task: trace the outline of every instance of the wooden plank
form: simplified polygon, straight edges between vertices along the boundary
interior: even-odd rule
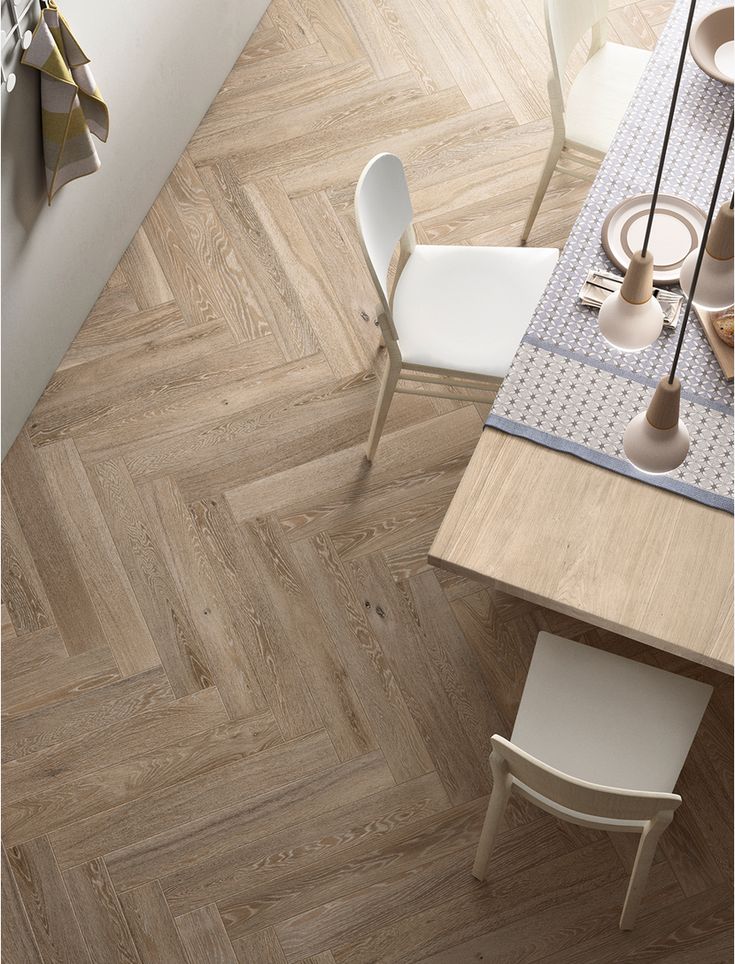
[[[318,192],[293,199],[291,204],[299,219],[313,250],[317,252],[329,283],[337,298],[340,311],[340,321],[353,335],[351,341],[359,344],[358,352],[363,361],[363,368],[372,368],[378,351],[379,333],[375,324],[377,316],[377,294],[368,273],[364,258],[357,247],[356,238],[347,235],[325,192]]]
[[[216,576],[208,562],[189,511],[175,483],[165,479],[144,485],[139,491],[151,526],[181,596],[187,600],[192,619],[201,640],[211,677],[218,689],[231,719],[258,715],[268,708],[256,676],[243,632],[234,620]]]
[[[231,945],[218,912],[213,906],[200,908],[176,919],[176,927],[189,959],[197,964],[239,964]]]
[[[116,894],[102,858],[64,872],[63,878],[83,935],[94,961],[104,961],[110,964],[140,964],[140,960]]]
[[[279,613],[295,657],[340,759],[346,760],[363,754],[376,747],[375,738],[355,689],[327,632],[326,627],[295,558],[276,520],[266,517],[242,528],[243,540],[254,562],[254,574],[264,587],[275,610]]]
[[[52,624],[51,608],[7,489],[3,481],[2,494],[2,535],[0,541],[2,549],[2,595],[5,608],[12,622],[13,630],[21,635],[44,629]]]
[[[279,175],[283,184],[291,197],[325,189],[339,214],[344,213],[345,203],[351,208],[356,184],[365,162],[382,150],[389,149],[402,158],[411,190],[422,182],[436,183],[451,175],[472,170],[478,171],[503,159],[517,158],[520,146],[539,125],[517,128],[505,102],[467,113],[458,100],[463,95],[451,90],[404,104],[404,110],[421,121],[415,125],[396,108],[394,125],[383,133],[366,128],[369,140],[356,143],[341,141],[330,154],[330,163],[325,165],[321,159],[302,152],[297,166],[291,165]],[[548,122],[544,119],[542,126],[548,130]]]
[[[153,882],[119,896],[120,902],[142,964],[181,964],[188,960],[179,939],[178,931],[157,883]]]
[[[72,439],[42,448],[38,454],[54,501],[61,507],[60,515],[63,527],[80,565],[108,644],[122,676],[132,676],[160,664],[159,655],[82,463]]]
[[[119,763],[106,766],[43,792],[26,797],[6,805],[4,812],[4,837],[11,844],[62,828],[70,823],[103,813],[175,784],[209,773],[279,744],[281,737],[270,714],[249,720],[223,723],[213,728],[188,734],[173,742],[153,749]]]
[[[87,460],[122,456],[132,443],[139,443],[152,436],[165,437],[185,426],[191,428],[227,414],[231,405],[233,412],[249,408],[257,398],[259,384],[245,381],[246,376],[262,372],[281,363],[281,355],[273,339],[269,336],[248,343],[247,347],[233,348],[227,344],[220,321],[207,326],[200,326],[175,339],[185,350],[182,354],[194,353],[178,367],[169,367],[177,358],[176,346],[165,344],[160,348],[171,347],[171,355],[164,351],[156,357],[156,364],[140,366],[150,371],[150,376],[139,381],[133,377],[127,390],[115,392],[115,402],[111,404],[107,394],[95,393],[54,405],[39,412],[33,439],[41,445],[73,435],[79,452]],[[105,364],[107,376],[123,361],[115,355],[89,365],[91,375],[99,374],[94,370]],[[80,365],[65,372],[86,371],[88,365]],[[139,351],[149,355],[153,354],[143,346]],[[119,440],[119,449],[112,444],[112,438]]]
[[[468,644],[444,595],[433,572],[429,571],[408,580],[405,589],[411,609],[426,641],[425,652],[428,661],[434,668],[445,692],[446,712],[454,715],[466,734],[485,771],[490,772],[485,762],[490,752],[489,738],[504,729],[504,723],[494,706],[491,692],[484,683],[482,668],[473,650]]]
[[[195,525],[208,559],[226,597],[228,606],[252,656],[259,683],[285,739],[292,739],[314,731],[321,726],[321,717],[315,705],[294,653],[293,641],[289,637],[278,611],[260,580],[252,578],[257,566],[245,544],[225,500],[221,498],[202,500],[193,504],[191,510]]]
[[[41,707],[26,715],[7,722],[3,725],[3,757],[6,762],[27,756],[48,747],[129,718],[140,712],[166,704],[174,698],[171,688],[163,670],[156,668],[144,674],[114,682],[48,707]]]
[[[192,733],[223,722],[227,717],[217,690],[211,688],[136,714],[128,719],[76,736],[19,760],[8,761],[3,767],[3,791],[8,803],[73,780],[106,764],[122,762],[155,747],[175,742],[182,726]]]
[[[240,186],[236,181],[230,165],[220,164],[213,168],[203,170],[202,176],[208,189],[217,199],[217,209],[241,250],[249,252],[248,269],[250,286],[258,305],[279,305],[271,324],[285,358],[292,359],[304,357],[320,349],[328,351],[336,375],[346,375],[360,371],[365,367],[365,359],[358,339],[346,321],[316,254],[283,189],[275,178],[266,178]]]
[[[408,70],[408,65],[397,44],[386,21],[381,17],[378,7],[372,0],[341,0],[341,6],[369,59],[373,70],[378,78],[387,78],[399,75]]]
[[[118,666],[109,649],[104,648],[69,657],[65,653],[50,659],[44,665],[26,672],[6,683],[3,699],[3,722],[28,713],[37,708],[44,707],[72,698],[76,695],[106,684],[119,678]]]
[[[137,312],[123,318],[119,315],[115,315],[106,321],[91,325],[85,322],[61,362],[58,371],[62,371],[80,364],[97,360],[119,352],[125,352],[145,344],[154,342],[158,336],[163,338],[184,333],[187,325],[176,303],[172,302],[148,310]]]
[[[365,615],[362,601],[355,592],[343,564],[326,534],[311,540],[297,543],[294,552],[343,664],[359,691],[361,703],[396,782],[401,783],[431,770],[433,765],[400,688],[393,666],[382,649]]]
[[[430,561],[529,600],[732,674],[732,556],[731,522],[727,514],[583,462],[573,457],[491,429],[484,431],[431,550]],[[528,478],[545,478],[544,491],[564,491],[565,497],[549,514],[548,501],[539,488],[527,485]],[[686,586],[690,603],[682,606],[681,586]],[[533,532],[533,551],[529,551],[528,533]]]
[[[442,46],[436,43],[433,33],[421,15],[414,7],[410,0],[376,0],[376,5],[389,28],[390,34],[412,73],[415,75],[425,93],[431,94],[454,87],[455,81],[445,59]]]
[[[378,959],[387,964],[441,964],[457,964],[481,959],[555,961],[565,964],[573,960],[579,964],[590,959],[607,960],[606,948],[614,948],[622,955],[627,944],[637,942],[632,934],[621,932],[617,926],[624,880],[614,879],[615,872],[608,853],[602,855],[602,867],[593,869],[587,851],[550,862],[563,878],[563,888],[539,866],[511,881],[507,893],[493,884],[478,887],[469,897],[454,898],[377,930],[356,943],[335,948],[334,957],[339,964],[359,964]],[[667,903],[679,899],[670,869],[660,863],[651,873],[646,896],[646,915],[637,926],[645,926],[644,920],[659,917]],[[539,887],[547,879],[557,898],[551,903]],[[582,867],[596,874],[596,886],[586,887]],[[582,914],[585,924],[578,925]]]
[[[215,101],[192,139],[192,145],[229,131],[232,138],[238,128],[242,139],[242,125],[269,123],[272,116],[282,111],[287,111],[295,103],[313,105],[336,90],[347,88],[357,89],[374,76],[364,60],[334,66],[319,42],[292,50],[268,62],[255,73],[251,64],[239,72],[233,86],[223,92]]]
[[[303,10],[315,35],[319,40],[332,63],[337,64],[363,59],[366,55],[363,47],[339,0],[299,0],[299,5]]]
[[[3,625],[2,658],[2,679],[4,687],[16,678],[24,676],[28,672],[37,670],[68,655],[63,640],[55,627],[49,627],[20,636],[15,635],[14,628],[8,613],[8,628]],[[7,608],[3,603],[3,613],[7,615]]]
[[[463,23],[463,18],[458,17],[449,4],[445,4],[440,12],[429,0],[409,0],[412,6],[435,40],[456,84],[463,93],[470,107],[475,109],[499,102],[502,98],[487,65],[477,52]]]
[[[530,894],[538,895],[541,888],[560,888],[571,879],[579,881],[582,867],[593,874],[597,887],[621,878],[621,870],[607,841],[591,845],[586,850],[547,860],[543,866],[511,872],[510,876],[494,876],[483,886],[469,874],[475,847],[463,848],[456,836],[448,851],[425,864],[411,860],[400,861],[394,877],[379,884],[369,884],[350,894],[338,894],[315,910],[301,912],[274,927],[289,962],[324,948],[335,949],[360,942],[376,929],[397,924],[404,918],[432,908],[433,913],[447,901],[462,898],[470,908],[474,905],[482,888],[495,893],[495,900],[513,901]],[[356,959],[338,952],[334,955],[339,962]],[[557,878],[548,877],[550,867],[556,870]],[[227,913],[223,910],[223,918],[227,925]]]
[[[461,863],[461,855],[481,822],[486,803],[484,798],[453,810],[444,811],[393,829],[383,837],[374,840],[371,835],[345,852],[336,851],[326,856],[316,873],[311,867],[295,868],[293,873],[230,896],[217,902],[229,935],[233,940],[245,933],[258,930],[267,925],[274,925],[280,940],[285,934],[289,943],[305,940],[297,951],[303,957],[333,945],[326,927],[322,941],[316,940],[315,935],[333,903],[349,902],[349,895],[356,895],[359,904],[361,892],[389,890],[399,880],[418,878],[432,865],[446,863],[453,855],[455,871]],[[297,956],[295,947],[283,943],[287,957]],[[307,925],[302,933],[299,925],[313,920],[314,929]],[[350,923],[356,923],[361,919],[357,916]]]
[[[50,604],[53,616],[69,652],[73,654],[94,650],[106,645],[107,640],[72,547],[59,516],[60,507],[55,505],[54,496],[25,429],[18,437],[5,458],[4,467],[5,483],[33,560]]]
[[[3,954],[8,964],[43,964],[37,944],[16,883],[13,876],[4,846],[2,852],[2,907],[0,917],[2,931],[1,935]]]
[[[173,300],[173,295],[149,241],[145,228],[140,227],[121,259],[120,266],[127,282],[134,294],[137,306],[142,310],[154,308]]]
[[[14,878],[28,914],[28,919],[42,960],[62,964],[91,964],[86,945],[53,853],[46,838],[37,838],[22,845],[8,849],[7,854]]]
[[[412,424],[384,436],[381,440],[380,456],[372,465],[366,462],[364,443],[309,459],[281,472],[275,472],[227,491],[226,498],[238,523],[259,515],[275,514],[279,517],[290,539],[317,535],[331,525],[336,515],[338,521],[346,519],[377,491],[385,493],[388,504],[393,490],[411,489],[435,465],[448,457],[466,450],[477,437],[482,426],[479,418],[467,407],[439,418]]]
[[[243,181],[265,176],[278,176],[293,169],[293,157],[298,156],[302,166],[339,155],[350,145],[355,148],[359,145],[365,160],[370,159],[365,150],[366,134],[372,133],[374,140],[382,134],[384,138],[403,132],[409,124],[409,115],[422,121],[437,121],[461,114],[467,106],[462,95],[455,87],[430,95],[424,94],[420,85],[410,73],[385,80],[368,81],[357,90],[337,91],[308,110],[280,112],[259,128],[257,138],[250,138],[244,151],[241,134],[229,134],[217,144],[210,138],[193,146],[192,151],[198,164],[214,163],[223,156],[231,156],[238,178]]]
[[[267,929],[244,936],[233,944],[238,964],[287,964],[287,960],[283,953],[281,946],[275,933],[272,929]]]
[[[377,553],[352,563],[350,569],[353,584],[364,603],[364,611],[381,647],[393,664],[399,685],[432,759],[454,805],[482,796],[489,789],[482,763],[456,714],[448,712],[448,695],[444,687],[443,667],[435,663],[427,651],[427,642],[413,618],[407,601],[393,580],[383,560]]]
[[[250,811],[245,801],[259,794],[277,790],[310,774],[333,767],[338,762],[329,738],[322,732],[263,751],[220,768],[216,785],[207,772],[185,782],[167,787],[145,797],[74,823],[52,834],[50,838],[61,867],[66,868],[103,854],[117,890],[128,889],[160,876],[160,868],[170,850],[185,865],[208,853],[207,847],[217,843],[222,853],[233,845],[220,821],[228,815],[222,812],[233,807],[229,830],[231,840],[238,826],[243,833],[244,815]],[[150,867],[156,871],[151,874],[146,871]]]
[[[313,799],[303,806],[298,820],[279,831],[254,840],[220,857],[201,861],[186,870],[164,877],[160,883],[174,914],[186,913],[194,908],[237,895],[239,906],[250,905],[250,915],[257,929],[264,926],[263,917],[270,919],[269,907],[261,906],[261,895],[271,893],[276,880],[289,880],[309,867],[315,875],[324,864],[336,861],[341,854],[349,862],[351,850],[372,840],[372,846],[380,846],[383,839],[450,807],[438,776],[432,773],[397,786],[385,786],[385,773],[374,761],[372,768],[342,767],[341,776],[331,784],[332,802],[322,790],[318,795],[321,806]],[[358,779],[348,780],[348,774]]]
[[[269,333],[268,328],[259,317],[252,317],[244,291],[246,281],[240,260],[201,182],[189,154],[184,152],[145,221],[145,230],[170,286],[191,324],[196,324],[222,317],[227,323],[237,344]],[[180,270],[186,262],[186,270]],[[184,257],[177,257],[179,251]]]
[[[173,578],[125,464],[121,458],[97,463],[90,472],[90,479],[107,524],[129,578],[141,610],[155,640],[156,647],[175,695],[179,697],[208,687],[212,681],[203,646],[185,599],[180,593]]]
[[[243,767],[229,771],[223,771],[216,802],[224,805],[214,811],[212,801],[198,802],[191,791],[197,787],[182,788],[185,812],[193,818],[158,834],[154,840],[132,844],[110,854],[107,859],[117,886],[124,889],[150,877],[157,876],[161,879],[177,910],[188,910],[208,901],[210,886],[217,891],[219,874],[233,873],[236,880],[241,879],[237,854],[247,860],[248,853],[262,849],[260,837],[270,838],[286,828],[293,834],[302,822],[308,831],[312,818],[381,791],[392,785],[392,778],[380,755],[375,753],[356,761],[337,765],[324,734],[289,744],[279,755],[271,752],[253,760],[248,770]],[[292,772],[281,768],[290,758]],[[207,893],[207,900],[199,901],[201,893]],[[158,817],[158,808],[154,808],[154,818]]]

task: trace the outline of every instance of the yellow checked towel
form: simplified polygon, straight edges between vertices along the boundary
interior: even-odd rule
[[[101,165],[91,134],[105,142],[109,132],[108,109],[97,88],[88,65],[89,61],[74,38],[67,24],[52,0],[47,8],[43,9],[31,43],[21,59],[23,63],[40,71],[43,146],[49,204],[58,190],[68,181],[95,172]]]

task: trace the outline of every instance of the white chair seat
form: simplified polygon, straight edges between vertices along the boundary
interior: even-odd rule
[[[668,793],[672,792],[711,694],[712,686],[544,632],[539,634],[510,742],[544,763],[572,777],[607,787]]]
[[[394,293],[393,316],[404,365],[446,369],[501,378],[505,376],[558,258],[557,249],[427,245],[417,245],[401,273]]]
[[[650,56],[649,51],[608,42],[586,62],[575,79],[567,98],[565,111],[566,141],[572,146],[591,149],[603,154],[607,151]]]

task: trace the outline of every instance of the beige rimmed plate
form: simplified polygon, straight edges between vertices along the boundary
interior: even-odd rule
[[[689,45],[690,53],[701,70],[714,79],[732,85],[735,74],[735,10],[731,3],[710,11],[697,21],[692,30]]]
[[[699,245],[707,215],[702,210],[688,200],[674,196],[659,194],[649,244],[649,249],[654,259],[654,284],[661,286],[678,284],[681,265],[689,253]],[[614,265],[623,272],[627,271],[632,255],[642,247],[652,197],[650,193],[626,199],[609,212],[602,226],[601,239],[604,250]]]

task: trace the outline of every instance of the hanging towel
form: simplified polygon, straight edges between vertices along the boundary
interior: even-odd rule
[[[65,183],[98,170],[101,165],[91,134],[103,141],[107,140],[109,129],[108,109],[97,88],[88,65],[89,61],[74,38],[65,19],[61,16],[54,2],[50,0],[47,8],[43,9],[31,43],[22,58],[22,63],[39,70],[41,74],[41,100],[43,145],[47,187],[48,203]]]

